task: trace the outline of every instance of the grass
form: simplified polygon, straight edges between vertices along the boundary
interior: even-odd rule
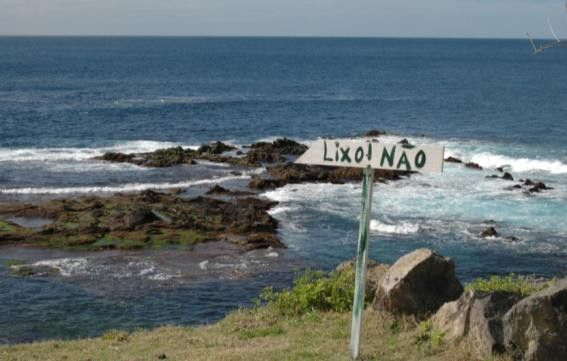
[[[25,361],[39,359],[46,361],[64,360],[131,361],[160,360],[232,360],[236,361],[273,360],[350,360],[349,350],[351,319],[350,307],[353,296],[353,269],[328,274],[317,271],[309,271],[298,276],[294,287],[277,293],[269,289],[265,290],[258,301],[265,305],[254,308],[237,310],[216,324],[194,328],[168,326],[149,331],[128,332],[117,330],[110,331],[98,338],[73,341],[53,341],[22,345],[0,346],[0,361]],[[412,317],[398,317],[368,308],[364,313],[362,347],[360,360],[401,361],[433,360],[444,361],[471,361],[475,360],[510,361],[506,356],[480,356],[467,338],[452,342],[443,340],[443,334],[433,329],[430,321],[418,322]],[[517,275],[472,282],[468,287],[493,290],[512,289],[510,282],[519,281],[522,286],[517,288],[527,292],[523,282],[527,280]]]
[[[219,323],[196,328],[164,327],[150,331],[139,331],[131,333],[112,331],[99,338],[66,342],[53,341],[24,345],[0,346],[0,359],[4,361],[25,361],[37,359],[44,361],[66,360],[79,361],[93,360],[102,361],[140,361],[164,359],[171,360],[240,360],[244,361],[295,360],[349,360],[350,325],[351,317],[349,312],[326,312],[314,311],[295,317],[283,317],[271,306],[256,309],[236,311]],[[366,310],[364,316],[364,328],[361,355],[361,360],[391,361],[437,360],[442,361],[509,360],[505,358],[479,358],[466,339],[458,343],[435,343],[423,336],[424,331],[411,319],[400,320],[389,315],[371,310]]]
[[[530,275],[526,276],[513,274],[501,276],[492,276],[487,279],[482,279],[480,278],[466,285],[466,290],[472,290],[484,292],[506,291],[518,294],[525,297],[548,287],[556,281],[555,279],[543,279]]]

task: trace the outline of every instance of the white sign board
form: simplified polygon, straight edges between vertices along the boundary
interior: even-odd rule
[[[305,164],[365,168],[369,166],[374,169],[428,172],[442,173],[444,162],[444,147],[435,145],[388,144],[378,142],[367,139],[322,139],[315,142],[302,156],[297,159],[296,163]]]

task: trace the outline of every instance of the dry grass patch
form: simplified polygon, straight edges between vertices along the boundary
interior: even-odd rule
[[[326,360],[349,360],[350,325],[351,317],[350,312],[312,312],[296,317],[282,317],[269,306],[260,309],[236,311],[217,324],[197,328],[165,327],[150,331],[141,331],[128,334],[120,331],[111,331],[100,338],[65,342],[48,342],[0,347],[0,361],[27,361],[32,360],[53,361],[58,360],[97,361],[194,360]],[[487,360],[508,360],[504,358],[496,359],[479,357],[466,339],[456,343],[443,343],[439,340],[433,341],[417,323],[410,319],[399,319],[383,313],[367,310],[364,317],[364,329],[361,360],[399,361],[438,360],[448,361]]]

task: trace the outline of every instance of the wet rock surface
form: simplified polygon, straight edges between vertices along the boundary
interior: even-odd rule
[[[307,146],[286,138],[282,138],[271,142],[261,142],[255,143],[247,147],[250,149],[247,153],[239,157],[224,155],[224,153],[236,150],[237,148],[219,141],[204,145],[195,150],[187,148],[177,147],[162,149],[153,152],[128,154],[120,153],[107,153],[93,159],[119,163],[130,163],[145,167],[158,167],[160,168],[181,165],[190,165],[199,160],[204,160],[221,163],[226,163],[237,166],[248,167],[257,167],[264,163],[277,163],[286,161],[285,155],[291,155],[296,156],[300,155],[307,150]]]
[[[531,195],[535,193],[539,193],[546,190],[553,190],[553,188],[548,186],[544,183],[540,181],[534,181],[530,179],[520,179],[520,183],[513,186],[507,187],[506,190],[514,191],[515,190],[523,190],[524,194]]]
[[[450,157],[447,158],[443,161],[450,163],[458,163],[458,164],[462,163],[462,160],[455,157],[450,156]]]
[[[73,199],[58,199],[35,205],[29,204],[4,205],[0,210],[0,214],[25,217],[41,217],[53,219],[52,223],[35,230],[2,221],[0,225],[0,243],[21,243],[42,246],[90,250],[115,249],[142,249],[175,246],[190,247],[198,243],[222,239],[235,240],[234,242],[247,248],[284,247],[276,235],[278,223],[266,212],[277,203],[261,199],[245,197],[225,201],[206,197],[184,198],[173,194],[145,191],[137,194],[118,194],[112,197],[93,197]]]
[[[283,186],[287,184],[291,184],[307,182],[325,182],[337,184],[342,184],[346,182],[361,181],[363,176],[363,169],[357,168],[334,167],[324,166],[315,166],[291,163],[286,163],[273,166],[267,169],[267,177],[261,177],[257,176],[253,178],[249,185],[250,188],[259,189],[271,189]],[[410,176],[413,172],[388,170],[374,170],[374,176],[376,181],[392,181],[401,179],[405,176]]]
[[[482,170],[483,169],[479,164],[472,162],[467,162],[469,163],[465,163],[465,167],[478,170]]]
[[[496,237],[497,237],[500,235],[494,227],[489,227],[487,228],[481,232],[480,236],[483,238]]]

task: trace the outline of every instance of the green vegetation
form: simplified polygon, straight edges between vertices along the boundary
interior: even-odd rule
[[[166,359],[171,360],[304,360],[323,360],[336,361],[349,359],[349,350],[354,270],[348,268],[330,273],[310,271],[298,275],[294,287],[278,293],[266,288],[258,302],[267,302],[263,306],[235,311],[216,324],[196,328],[174,327],[164,327],[150,331],[127,332],[118,330],[109,331],[99,338],[65,342],[53,341],[24,345],[0,346],[0,360],[19,361],[37,359],[48,361],[63,360],[134,361]],[[430,321],[417,322],[413,317],[397,317],[383,312],[366,309],[364,315],[361,360],[400,361],[471,361],[475,360],[510,361],[509,356],[481,356],[475,347],[466,337],[457,341],[443,341],[443,334],[433,328]],[[482,291],[511,291],[526,295],[548,286],[553,281],[544,281],[531,276],[508,275],[477,280],[469,284],[466,288]]]
[[[34,272],[32,268],[28,266],[20,265],[22,266],[18,266],[12,267],[11,275],[18,277],[28,277],[34,275]]]
[[[17,227],[14,225],[8,222],[0,220],[0,232],[13,232],[17,230]]]
[[[271,305],[280,314],[286,316],[295,316],[304,314],[315,310],[322,311],[326,311],[345,312],[350,310],[352,305],[354,292],[354,270],[351,268],[341,272],[335,271],[330,274],[320,271],[307,271],[296,278],[294,287],[277,293],[270,288],[265,289],[260,297],[260,301],[264,301]]]
[[[531,275],[526,276],[513,274],[502,276],[492,276],[487,279],[477,279],[466,285],[466,290],[471,290],[485,292],[505,291],[515,293],[525,297],[548,287],[554,283],[555,279],[548,280],[535,277]]]
[[[9,259],[4,259],[6,260],[1,260],[1,263],[7,267],[17,266],[25,264],[25,262],[21,260]]]
[[[276,235],[277,221],[266,212],[274,204],[270,201],[253,198],[239,198],[227,201],[203,197],[188,199],[173,194],[145,191],[138,194],[117,194],[111,197],[92,197],[52,200],[36,205],[25,205],[19,204],[9,205],[0,209],[0,213],[26,217],[49,218],[52,222],[39,229],[30,229],[0,221],[0,243],[27,244],[66,249],[94,251],[108,249],[132,250],[177,247],[189,250],[195,244],[219,239],[223,239],[252,248],[283,247]]]

